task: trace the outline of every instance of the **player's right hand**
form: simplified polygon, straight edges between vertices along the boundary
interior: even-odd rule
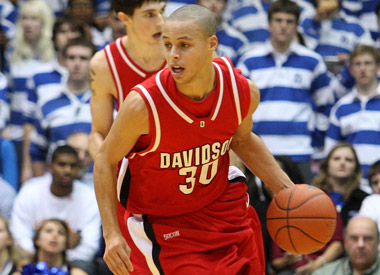
[[[133,266],[130,260],[131,249],[127,244],[124,238],[120,235],[113,235],[115,236],[105,238],[106,246],[105,252],[103,257],[109,268],[113,274],[118,275],[126,275],[130,274],[133,270]]]

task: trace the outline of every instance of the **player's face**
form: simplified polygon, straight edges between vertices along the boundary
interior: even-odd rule
[[[204,7],[205,7],[211,11],[217,20],[220,20],[222,16],[222,14],[225,8],[226,2],[225,0],[199,0],[198,3],[200,5]]]
[[[74,180],[78,175],[78,159],[74,155],[70,154],[61,154],[56,156],[55,160],[51,163],[50,167],[50,171],[53,176],[53,182],[61,187],[67,188],[71,188]]]
[[[370,181],[371,185],[372,188],[374,193],[376,194],[380,194],[380,173],[379,173],[375,174],[375,175],[371,177]]]
[[[217,41],[215,36],[207,37],[200,29],[194,20],[189,20],[185,21],[167,21],[163,34],[164,50],[167,63],[177,84],[184,84],[192,82],[196,77],[198,80],[202,78],[202,73],[209,63],[211,59],[212,53],[215,49]]]
[[[145,2],[141,7],[135,10],[132,17],[126,16],[127,19],[122,21],[126,24],[129,33],[131,32],[142,41],[146,43],[153,44],[157,44],[161,43],[162,39],[162,34],[163,26],[165,18],[165,2]]]
[[[296,17],[292,14],[282,12],[278,12],[273,14],[271,19],[269,22],[269,30],[271,34],[271,40],[275,43],[290,43],[296,35],[297,25]]]
[[[0,220],[0,252],[1,252],[7,247],[11,245],[12,245],[12,240],[10,236],[8,231],[7,230],[5,223],[1,218]]]
[[[58,51],[61,51],[66,44],[70,40],[78,37],[82,34],[78,31],[74,31],[70,25],[66,23],[63,23],[60,28],[57,32],[56,34],[55,41],[56,46],[58,49]]]
[[[65,65],[69,72],[69,76],[70,80],[77,81],[84,81],[89,78],[90,66],[90,61],[92,54],[92,52],[90,48],[83,46],[72,46],[67,49],[65,60],[64,58]]]
[[[379,66],[380,65],[376,64],[375,60],[372,56],[372,55],[365,53],[366,54],[359,55],[355,57],[352,61],[350,65],[350,71],[352,75],[355,79],[357,85],[360,86],[366,86],[371,84],[375,82],[377,82],[377,74],[379,70]]]
[[[24,36],[27,41],[38,41],[41,35],[42,26],[42,22],[40,18],[36,15],[28,13],[25,13],[20,15],[21,25],[24,32]]]
[[[345,247],[348,254],[350,258],[351,264],[357,268],[359,267],[363,270],[368,269],[375,261],[377,257],[378,252],[377,252],[379,240],[377,235],[375,226],[369,220],[365,219],[359,219],[348,225],[347,232],[345,239]]]
[[[67,237],[65,228],[57,222],[51,221],[47,221],[43,226],[43,227],[40,231],[38,239],[36,241],[37,246],[43,251],[53,254],[59,254],[63,252],[66,248],[66,239]]]
[[[355,157],[352,151],[349,147],[340,147],[342,148],[337,148],[332,154],[328,162],[328,175],[334,178],[339,179],[345,179],[351,177],[354,173],[356,166]]]

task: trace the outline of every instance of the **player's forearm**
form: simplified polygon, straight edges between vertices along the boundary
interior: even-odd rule
[[[248,139],[243,141],[233,140],[231,144],[232,149],[242,160],[252,173],[259,177],[265,184],[269,186],[271,190],[275,193],[277,193],[283,189],[292,186],[293,184],[289,178],[282,170],[279,166],[271,153],[264,143],[260,140],[258,136],[252,134]]]
[[[94,182],[96,197],[100,212],[102,220],[103,230],[103,234],[105,239],[109,236],[116,234],[120,234],[120,230],[118,225],[117,214],[117,202],[116,179],[116,172],[117,166],[109,164],[107,161],[104,161],[104,157],[102,155],[98,155],[95,161],[94,172]]]
[[[89,141],[89,153],[93,160],[95,160],[97,154],[100,148],[100,147],[104,141],[104,138],[99,132],[92,130],[90,134]]]

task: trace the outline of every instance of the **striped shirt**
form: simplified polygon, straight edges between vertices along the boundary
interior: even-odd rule
[[[345,15],[342,11],[341,13],[337,14],[335,18],[331,20],[324,20],[320,23],[312,18],[305,18],[300,25],[304,36],[306,45],[310,48],[313,49],[323,57],[328,57],[335,56],[338,54],[349,54],[357,44],[363,44],[374,45],[374,42],[371,37],[369,32],[360,25],[358,21]]]
[[[217,52],[218,56],[226,56],[230,58],[234,65],[236,65],[237,61],[241,56],[247,49],[249,42],[247,38],[240,32],[225,22],[218,26],[216,35],[218,39],[218,43]]]
[[[288,52],[281,54],[275,52],[269,40],[266,45],[250,51],[243,55],[237,66],[242,72],[246,76],[258,85],[261,93],[261,98],[259,106],[253,116],[253,132],[258,134],[274,155],[288,155],[295,161],[305,161],[309,160],[314,151],[312,146],[321,146],[323,141],[311,139],[320,135],[327,129],[327,110],[335,101],[334,93],[329,87],[332,78],[320,56],[314,52],[295,42],[290,45]]]
[[[67,91],[62,91],[59,96],[46,102],[42,106],[38,106],[37,118],[35,125],[35,130],[32,132],[31,137],[30,153],[33,161],[45,161],[56,147],[60,143],[66,140],[69,135],[75,132],[85,132],[89,134],[91,130],[90,98],[92,93],[89,89],[84,94],[79,96]]]
[[[375,94],[370,97],[366,97],[359,94],[356,87],[348,94],[340,99],[334,106],[331,112],[324,150],[326,155],[338,142],[346,141],[352,144],[356,151],[363,170],[363,176],[366,177],[369,166],[380,159],[380,84]],[[371,193],[371,189],[366,179],[361,186],[363,190]]]
[[[24,113],[25,117],[27,123],[34,124],[34,120],[36,116],[36,111],[37,105],[42,106],[48,101],[58,96],[65,87],[68,77],[68,73],[66,69],[59,64],[57,60],[44,66],[40,66],[33,76],[27,81],[27,87],[28,99],[27,104],[24,109]]]
[[[0,131],[4,129],[6,127],[9,122],[10,114],[10,103],[8,87],[8,83],[6,78],[1,72],[0,75]]]
[[[356,18],[360,21],[361,25],[369,30],[373,39],[377,39],[379,35],[378,19],[376,13],[376,7],[379,0],[342,0],[341,6],[343,11],[348,15]]]

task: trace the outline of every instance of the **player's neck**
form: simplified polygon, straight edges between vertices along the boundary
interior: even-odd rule
[[[161,68],[165,61],[164,55],[163,53],[164,51],[162,43],[152,44],[145,43],[133,38],[129,37],[123,37],[123,44],[128,54],[135,64],[136,64],[140,67],[146,71],[155,71]]]
[[[176,83],[176,86],[179,91],[187,97],[193,100],[197,101],[201,101],[206,97],[214,90],[215,84],[215,70],[212,65],[207,68],[200,73],[191,81],[187,83]]]

